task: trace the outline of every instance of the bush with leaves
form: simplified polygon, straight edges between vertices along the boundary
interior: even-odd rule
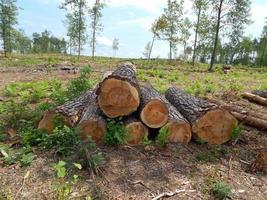
[[[67,88],[66,95],[69,98],[67,99],[72,99],[80,95],[87,90],[92,88],[94,83],[90,80],[90,76],[92,72],[92,70],[90,66],[85,66],[81,71],[81,73],[79,77],[75,79],[71,80]]]
[[[108,119],[107,122],[107,132],[104,137],[104,142],[107,144],[115,145],[118,144],[125,144],[126,142],[126,129],[123,123],[121,118],[117,118],[119,119]]]

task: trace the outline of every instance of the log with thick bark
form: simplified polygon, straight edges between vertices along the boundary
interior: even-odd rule
[[[122,116],[127,116],[136,111],[139,106],[140,102],[140,92],[138,83],[136,77],[136,70],[134,64],[127,63],[118,67],[112,74],[108,76],[100,83],[97,92],[97,96],[98,104],[103,113],[110,118],[114,118]]]
[[[214,99],[208,98],[207,100],[218,105],[219,106],[225,109],[230,111],[232,115],[233,115],[242,123],[247,125],[252,126],[261,130],[267,130],[267,114],[256,111],[242,107],[238,105],[233,105],[224,103]]]
[[[150,85],[143,85],[145,86],[140,86],[141,94],[141,101],[139,110],[140,116],[140,118],[144,124],[151,128],[160,128],[164,126],[167,123],[168,119],[168,114],[169,114],[167,106],[163,96]]]
[[[266,106],[267,106],[267,99],[260,96],[249,93],[245,92],[247,93],[243,93],[242,96],[243,98],[247,99],[252,102],[254,102],[261,105]]]
[[[55,126],[54,122],[57,117],[61,118],[66,125],[70,127],[74,127],[79,121],[86,106],[96,98],[95,90],[90,90],[78,97],[73,100],[69,101],[53,110],[45,112],[42,119],[41,120],[38,125],[38,129],[43,129],[47,131],[48,133],[52,133],[55,127]]]
[[[78,125],[81,129],[81,139],[84,140],[85,140],[90,136],[94,141],[99,142],[103,139],[104,136],[107,131],[107,127],[106,120],[103,115],[99,107],[96,102],[96,100],[92,101],[89,106],[88,104],[87,106],[80,121]]]
[[[191,127],[189,123],[182,115],[177,109],[168,102],[167,103],[169,111],[168,122],[167,124],[168,128],[168,133],[167,142],[174,143],[182,143],[187,144],[190,142],[192,135],[191,131]]]
[[[177,109],[191,124],[194,138],[199,139],[210,144],[223,144],[231,139],[231,134],[233,130],[237,125],[237,121],[234,116],[227,111],[218,107],[217,105],[201,99],[192,96],[187,94],[181,90],[174,87],[170,87],[166,92],[165,96]]]
[[[134,117],[131,116],[124,119],[124,124],[126,128],[127,133],[126,134],[126,142],[133,145],[140,144],[148,137],[149,131],[148,129],[141,121]]]
[[[251,92],[253,93],[251,94],[257,95],[264,98],[267,98],[267,90],[256,90]]]

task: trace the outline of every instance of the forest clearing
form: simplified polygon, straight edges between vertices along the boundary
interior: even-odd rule
[[[203,200],[267,200],[267,1],[263,0],[38,0],[32,1],[0,0],[0,200]]]
[[[6,61],[17,67],[1,67],[1,125],[10,128],[6,133],[1,134],[2,141],[1,146],[1,198],[6,199],[140,199],[152,199],[165,192],[179,192],[169,199],[209,199],[217,196],[212,191],[219,187],[219,194],[224,193],[231,199],[266,199],[266,153],[262,166],[252,167],[258,154],[266,150],[267,140],[266,131],[250,126],[240,124],[236,130],[236,135],[228,142],[221,145],[210,145],[202,141],[192,140],[188,144],[163,142],[156,139],[139,141],[139,145],[122,144],[123,141],[111,139],[114,144],[110,145],[98,143],[92,152],[100,157],[94,157],[96,163],[97,175],[93,175],[92,169],[80,168],[85,158],[73,153],[75,142],[74,129],[68,129],[64,126],[53,131],[59,136],[42,137],[36,128],[45,111],[61,104],[65,95],[71,95],[75,97],[100,82],[105,72],[115,70],[117,66],[128,61],[123,59],[97,58],[93,61],[85,57],[78,61],[73,62],[68,56],[51,55],[35,56],[37,63],[30,67],[24,66],[23,62],[20,57]],[[229,73],[225,74],[221,65],[216,65],[214,74],[205,72],[206,66],[201,65],[193,70],[185,63],[178,61],[169,64],[167,60],[156,61],[132,60],[136,64],[137,78],[140,84],[149,83],[163,94],[169,87],[174,86],[184,90],[191,95],[203,97],[229,105],[240,107],[251,112],[266,115],[265,107],[242,98],[241,93],[267,89],[266,68],[259,68],[253,69],[241,66],[231,69]],[[120,132],[124,129],[117,122],[109,121],[108,130]],[[73,67],[77,70],[68,71],[64,69]],[[49,67],[46,63],[53,60]],[[53,140],[62,140],[58,144]],[[73,138],[70,142],[66,137]]]

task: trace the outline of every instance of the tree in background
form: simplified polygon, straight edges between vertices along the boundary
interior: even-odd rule
[[[229,27],[231,28],[229,29],[235,31],[234,35],[236,33],[239,38],[242,31],[240,31],[240,34],[237,34],[236,30],[241,28],[250,21],[248,18],[250,14],[249,15],[251,3],[250,0],[212,0],[212,4],[214,12],[216,13],[215,20],[216,27],[215,31],[215,35],[213,44],[213,48],[211,57],[210,66],[208,70],[212,71],[215,61],[217,54],[216,55],[218,45],[219,35],[221,29],[223,28],[226,30],[228,26]],[[239,28],[237,28],[232,28],[236,26]]]
[[[191,35],[190,30],[192,28],[192,24],[190,20],[186,17],[184,20],[184,21],[181,27],[180,39],[181,43],[183,46],[183,58],[186,59],[187,59],[187,54],[188,56],[186,49],[187,51],[187,45]]]
[[[65,39],[60,39],[52,35],[52,33],[46,30],[40,34],[38,33],[33,33],[32,38],[33,36],[33,40],[32,42],[33,44],[32,49],[33,53],[66,53],[67,44],[66,43]]]
[[[116,57],[116,52],[118,51],[119,47],[119,39],[118,38],[114,38],[112,45],[112,48],[114,52],[114,55],[112,56]]]
[[[267,17],[265,23],[265,24],[263,28],[263,30],[261,36],[259,40],[258,55],[257,61],[256,61],[258,66],[262,66],[267,65],[267,55],[266,57],[267,53]]]
[[[179,39],[178,35],[182,28],[183,20],[183,5],[184,1],[182,0],[179,1],[175,0],[168,0],[167,4],[167,8],[164,9],[164,13],[159,19],[161,23],[161,26],[158,32],[160,39],[167,40],[169,43],[169,56],[170,62],[172,59],[172,51],[179,41]]]
[[[194,23],[195,28],[195,32],[194,43],[193,55],[192,62],[193,66],[195,65],[195,61],[197,54],[197,49],[198,37],[199,31],[205,20],[203,20],[203,17],[207,17],[206,16],[205,10],[206,11],[208,7],[208,0],[194,0],[193,3],[193,9],[194,11],[197,15],[197,20],[195,24]]]
[[[152,52],[154,45],[154,43],[156,39],[160,39],[160,30],[164,30],[163,29],[165,25],[165,21],[163,20],[161,19],[163,18],[160,18],[158,19],[152,24],[151,31],[153,34],[152,43],[151,41],[150,48],[148,56],[149,61],[151,58]]]
[[[152,45],[151,42],[148,42],[145,47],[143,53],[143,54],[146,59],[149,59],[151,48]]]
[[[105,3],[100,0],[96,0],[93,6],[89,11],[90,16],[92,21],[90,26],[91,28],[92,34],[90,42],[90,46],[92,47],[92,56],[94,59],[95,53],[95,52],[97,41],[97,37],[99,34],[99,33],[103,31],[103,27],[100,20],[103,15],[102,14],[102,9],[104,8],[105,4]]]
[[[69,38],[69,43],[71,49],[73,46],[78,53],[78,57],[80,57],[81,53],[81,52],[86,41],[86,19],[85,12],[87,8],[87,5],[86,0],[66,0],[61,4],[60,8],[67,10],[69,12],[66,16],[66,20],[65,22],[67,26],[67,34]]]
[[[14,29],[14,25],[16,25],[17,24],[18,8],[16,4],[16,0],[0,0],[0,37],[2,41],[3,45],[3,48],[5,56],[7,56],[7,53],[11,53],[12,51],[12,44],[13,36],[12,34]]]
[[[13,31],[14,40],[13,42],[12,49],[23,54],[30,53],[32,49],[32,40],[25,34],[24,30],[20,29],[18,31],[16,30]]]

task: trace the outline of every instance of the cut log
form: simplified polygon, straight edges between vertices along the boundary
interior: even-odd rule
[[[267,98],[267,90],[256,90],[252,92],[252,94],[257,95],[264,98]]]
[[[267,99],[260,96],[249,93],[243,93],[242,96],[243,98],[247,99],[252,102],[254,102],[261,105],[266,106],[267,106]]]
[[[229,110],[233,116],[234,115],[241,123],[260,129],[261,130],[267,130],[267,115],[263,113],[252,111],[254,110],[247,110],[247,109],[240,106],[234,105],[226,104],[217,100],[208,98],[210,99],[207,99],[211,102],[216,104],[224,109]]]
[[[150,85],[146,85],[144,86],[140,86],[141,94],[141,101],[139,110],[140,116],[140,118],[144,124],[151,128],[160,128],[164,126],[167,123],[168,119],[169,111],[168,113],[168,108],[165,102],[165,98]]]
[[[135,145],[140,144],[148,137],[149,131],[148,129],[141,121],[134,117],[128,117],[124,119],[124,123],[126,128],[127,133],[126,134],[126,142],[129,144]]]
[[[177,109],[168,102],[167,105],[168,105],[169,113],[167,127],[168,125],[168,133],[167,142],[174,143],[182,143],[187,144],[190,142],[192,135],[191,131],[191,127],[189,123],[182,115]]]
[[[78,125],[81,129],[81,139],[84,140],[85,140],[90,136],[94,141],[99,142],[103,139],[104,136],[107,131],[107,126],[106,121],[100,109],[95,100],[94,102],[91,102],[91,104],[87,106],[81,120],[80,121]]]
[[[227,111],[218,107],[217,105],[201,99],[192,96],[185,93],[181,90],[177,88],[173,87],[167,90],[165,96],[184,117],[191,123],[193,135],[194,139],[199,139],[210,144],[223,144],[231,139],[231,134],[233,130],[237,125],[237,121],[234,116]]]
[[[114,118],[122,116],[127,116],[136,111],[139,106],[140,102],[140,95],[139,86],[136,78],[136,74],[134,65],[130,64],[129,62],[118,67],[112,74],[107,77],[100,83],[97,92],[97,96],[98,104],[103,113],[110,118]]]
[[[80,96],[71,101],[69,101],[53,110],[45,112],[42,119],[41,120],[38,125],[38,129],[43,129],[47,131],[48,133],[52,133],[55,127],[54,121],[56,117],[60,117],[66,126],[73,127],[78,123],[82,116],[82,114],[85,108],[90,102],[94,101],[96,97],[95,90],[91,90],[93,91],[88,91]]]

